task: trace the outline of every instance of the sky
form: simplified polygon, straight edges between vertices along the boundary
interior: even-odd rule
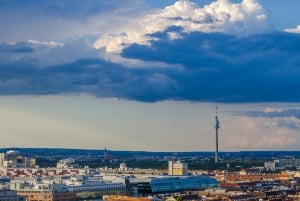
[[[0,147],[47,147],[97,149],[160,151],[214,151],[214,127],[215,109],[217,103],[220,122],[220,150],[227,151],[256,150],[299,150],[300,140],[299,132],[300,124],[300,22],[298,12],[300,1],[296,0],[197,0],[116,0],[112,1],[96,0],[23,0],[0,0],[0,119],[2,123]]]

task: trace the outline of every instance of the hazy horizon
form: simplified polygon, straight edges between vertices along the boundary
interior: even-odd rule
[[[107,148],[119,150],[200,151],[214,151],[215,132],[214,128],[215,108],[217,103],[221,126],[219,147],[220,151],[254,150],[299,150],[300,106],[300,23],[298,11],[300,1],[294,0],[283,1],[277,0],[178,0],[117,0],[113,1],[91,0],[51,0],[38,1],[0,0],[0,114],[2,138],[0,142],[0,147],[59,147],[93,149]]]

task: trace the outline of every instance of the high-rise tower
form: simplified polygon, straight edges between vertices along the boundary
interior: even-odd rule
[[[215,158],[215,163],[218,163],[219,159],[218,158],[218,151],[219,153],[218,146],[218,130],[220,127],[218,116],[217,109],[218,111],[218,107],[216,105],[216,110],[215,121],[216,137],[216,143]]]

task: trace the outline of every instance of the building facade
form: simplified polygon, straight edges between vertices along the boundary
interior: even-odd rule
[[[189,164],[185,163],[179,161],[173,162],[175,161],[169,161],[168,164],[168,174],[170,175],[183,176],[188,174],[188,165]]]
[[[10,188],[15,190],[16,191],[18,196],[25,196],[27,201],[75,201],[75,193],[73,192],[69,192],[67,186],[64,184],[46,184],[38,185],[40,184],[34,185],[24,185],[24,183],[17,182],[15,183],[11,183]]]
[[[16,191],[11,190],[7,189],[0,189],[0,201],[25,201],[25,198],[21,196],[18,196]]]
[[[143,178],[129,178],[129,191],[131,195],[136,196],[141,196],[139,195],[146,196],[156,194],[160,194],[176,192],[185,191],[191,191],[217,187],[218,185],[216,179],[210,177],[205,175],[199,176],[174,176]]]
[[[72,185],[68,186],[68,188],[70,192],[74,192],[76,197],[76,200],[91,200],[100,199],[105,195],[123,195],[127,194],[127,189],[125,184],[119,183],[102,183],[94,184],[90,184],[76,185]]]
[[[19,151],[15,151],[11,150],[4,153],[0,153],[0,167],[3,168],[32,168],[36,166],[36,161],[34,158],[30,158],[22,156]]]

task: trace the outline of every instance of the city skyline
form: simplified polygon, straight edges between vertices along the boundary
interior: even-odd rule
[[[97,0],[75,1],[61,0],[45,1],[29,0],[22,2],[15,0],[0,0],[0,24],[2,28],[0,35],[0,114],[2,139],[0,143],[0,147],[54,147],[103,149],[107,148],[117,150],[176,151],[215,151],[215,131],[214,126],[215,104],[218,103],[218,115],[220,119],[219,144],[220,151],[254,150],[299,150],[300,140],[298,133],[300,126],[300,56],[300,24],[296,8],[300,6],[300,1],[234,0],[177,1],[139,0],[105,1]]]

